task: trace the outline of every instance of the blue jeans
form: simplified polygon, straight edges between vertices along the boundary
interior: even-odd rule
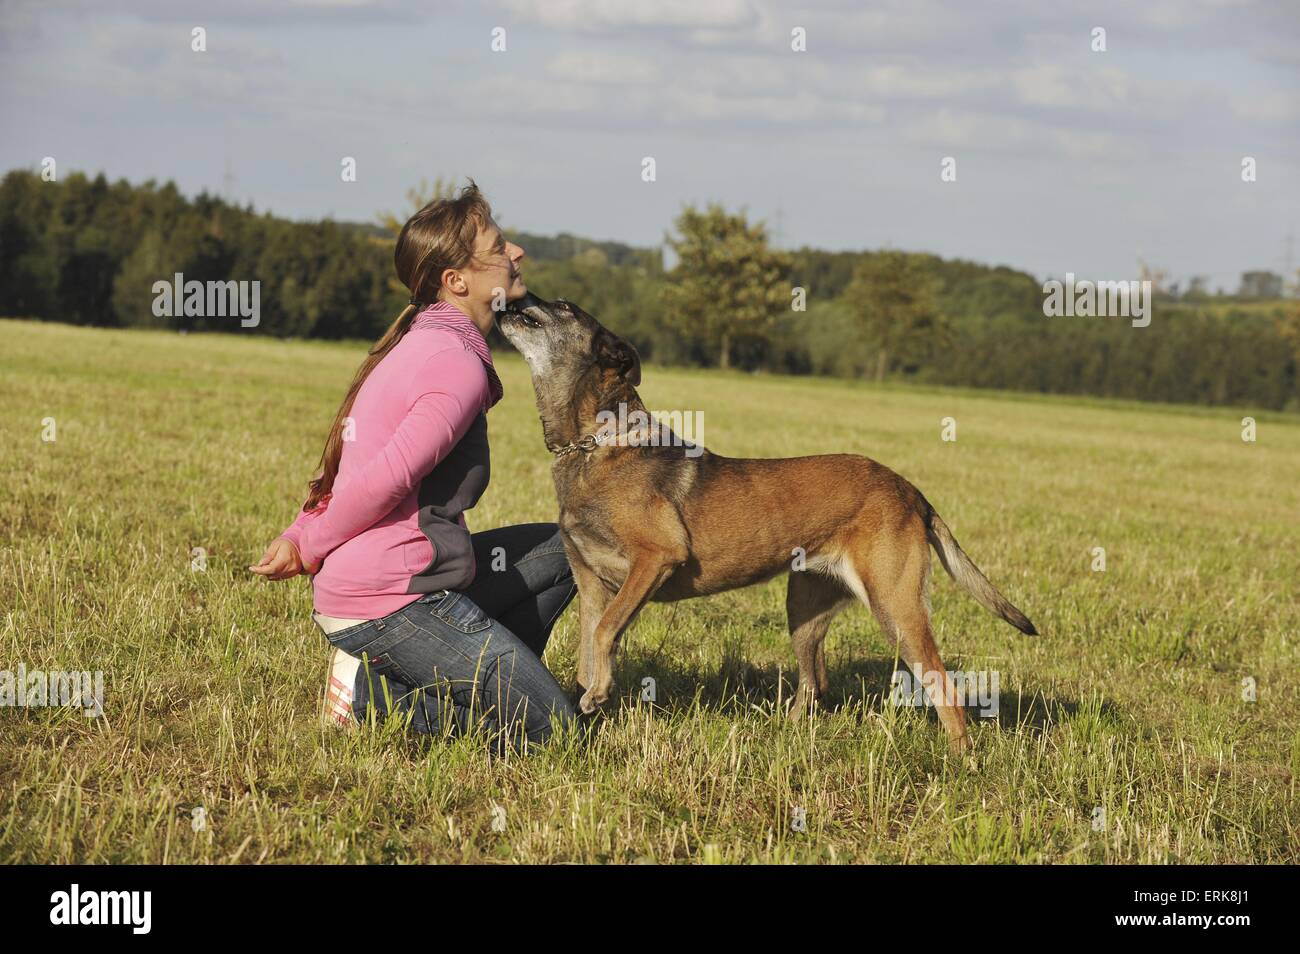
[[[363,660],[354,688],[353,714],[362,721],[370,710],[381,720],[394,713],[408,719],[414,731],[435,734],[483,730],[499,749],[521,749],[547,740],[554,729],[577,721],[574,705],[539,659],[554,624],[577,590],[555,523],[517,525],[471,534],[477,566],[475,580],[462,591],[444,590],[423,596],[390,615],[329,634],[329,643]]]

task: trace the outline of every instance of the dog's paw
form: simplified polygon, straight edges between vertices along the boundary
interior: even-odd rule
[[[815,714],[821,706],[820,701],[817,696],[808,692],[801,687],[794,698],[787,712],[787,717],[790,722],[798,723]]]
[[[598,676],[594,678],[592,684],[586,687],[580,702],[580,706],[588,715],[607,702],[613,693],[614,684],[611,676],[602,677]]]
[[[949,740],[949,752],[956,760],[966,762],[968,766],[973,769],[979,767],[973,738],[967,732],[962,735]]]

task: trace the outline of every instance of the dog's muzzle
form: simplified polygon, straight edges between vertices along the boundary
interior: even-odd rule
[[[508,303],[499,318],[506,323],[517,322],[517,326],[521,325],[526,328],[539,328],[546,319],[550,317],[550,303],[528,291],[522,298]]]
[[[531,292],[527,292],[523,297],[507,303],[505,309],[505,314],[524,314],[530,311],[543,309],[548,303]]]

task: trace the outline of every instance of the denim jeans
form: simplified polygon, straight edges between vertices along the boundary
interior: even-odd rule
[[[512,526],[471,534],[477,566],[475,580],[462,591],[444,590],[423,596],[392,614],[329,634],[329,643],[363,660],[354,688],[353,713],[361,721],[371,709],[379,720],[395,713],[409,720],[414,731],[435,734],[483,730],[499,749],[545,742],[555,728],[576,721],[574,705],[539,659],[555,622],[577,592],[556,524],[542,523]]]

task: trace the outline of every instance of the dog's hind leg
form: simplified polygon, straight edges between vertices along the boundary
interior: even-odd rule
[[[808,714],[828,689],[825,659],[824,639],[835,615],[853,600],[853,596],[839,580],[810,570],[790,572],[786,603],[788,620],[794,651],[799,669],[799,687],[789,714],[791,720],[797,720]]]
[[[957,752],[971,748],[972,742],[967,732],[965,711],[942,661],[933,635],[926,591],[930,570],[930,554],[924,528],[920,521],[906,518],[895,533],[877,535],[872,542],[856,549],[852,563],[860,578],[859,585],[869,596],[869,604],[885,632],[897,640],[901,657],[914,674],[918,673],[927,695],[948,735],[952,749]]]
[[[823,698],[829,690],[829,682],[826,664],[825,639],[823,638],[817,645],[815,662],[816,668],[816,682],[819,698]]]

